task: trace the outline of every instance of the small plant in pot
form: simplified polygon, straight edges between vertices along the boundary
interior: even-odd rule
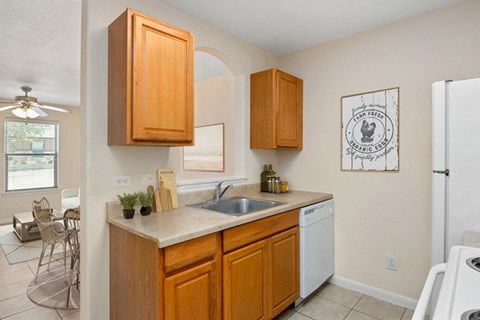
[[[145,216],[150,214],[152,210],[152,206],[151,206],[153,199],[153,192],[148,192],[140,191],[142,192],[138,192],[138,200],[141,206],[140,213]]]
[[[125,219],[129,219],[133,218],[135,211],[134,207],[137,203],[138,199],[138,197],[137,193],[131,194],[125,194],[124,192],[123,196],[119,195],[117,195],[118,198],[123,208],[123,214]]]

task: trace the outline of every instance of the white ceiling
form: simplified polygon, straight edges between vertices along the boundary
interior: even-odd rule
[[[165,2],[276,55],[281,56],[315,46],[322,43],[371,29],[460,2],[463,0],[262,0],[164,0]],[[0,98],[11,98],[22,93],[19,86],[28,85],[33,88],[31,95],[37,97],[40,103],[76,106],[80,105],[80,46],[81,0],[0,0]]]
[[[81,0],[0,0],[0,98],[11,99],[18,95],[24,95],[19,86],[28,85],[33,89],[30,95],[37,97],[39,103],[75,106],[80,106],[80,52]]]
[[[322,43],[371,29],[460,2],[463,0],[193,0],[165,0],[163,1],[232,34],[278,56],[286,55],[294,52],[313,47]]]

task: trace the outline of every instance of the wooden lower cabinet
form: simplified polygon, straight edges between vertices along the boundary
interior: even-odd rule
[[[164,319],[187,320],[200,320],[221,319],[221,240],[220,233],[215,233],[164,248],[160,249],[155,241],[137,235],[114,225],[110,223],[110,320],[160,320]]]
[[[299,241],[298,226],[272,237],[269,242],[269,271],[270,279],[269,308],[271,311],[271,318],[279,314],[298,298],[299,294]]]
[[[215,273],[216,268],[215,262],[211,261],[186,270],[165,279],[165,320],[192,319],[218,319],[217,309],[214,303],[219,300],[216,297],[218,289],[216,284]]]
[[[228,320],[240,319],[245,320],[272,319],[283,311],[299,297],[299,248],[298,209],[287,212],[223,231],[223,319]]]
[[[223,258],[223,297],[224,319],[235,319],[242,320],[247,319],[252,320],[267,319],[267,283],[268,279],[267,258],[267,241],[263,240],[226,254]]]
[[[160,258],[158,246],[155,241],[141,237],[117,226],[110,224],[109,229],[110,245],[109,251],[110,264],[110,320],[127,320],[162,319],[163,315],[162,304],[159,304],[159,295],[163,288],[163,280],[159,271],[159,266],[162,262]]]
[[[220,319],[231,320],[270,320],[287,308],[299,295],[298,210],[293,210],[270,217],[160,249],[155,241],[142,237],[111,224],[110,228],[110,319],[115,320],[127,319],[132,320],[156,319],[161,320],[215,320]]]

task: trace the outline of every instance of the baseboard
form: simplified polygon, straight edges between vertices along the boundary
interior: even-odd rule
[[[418,301],[413,299],[409,298],[370,286],[334,275],[330,278],[329,282],[333,284],[344,288],[362,293],[384,301],[385,301],[407,308],[411,310],[415,310],[416,305]]]
[[[0,225],[12,224],[12,218],[3,218],[5,219],[0,219]]]

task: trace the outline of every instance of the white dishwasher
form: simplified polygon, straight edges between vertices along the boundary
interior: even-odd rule
[[[334,267],[334,201],[332,199],[301,208],[299,211],[300,247],[300,297],[304,299],[321,286],[329,277],[333,275]]]

